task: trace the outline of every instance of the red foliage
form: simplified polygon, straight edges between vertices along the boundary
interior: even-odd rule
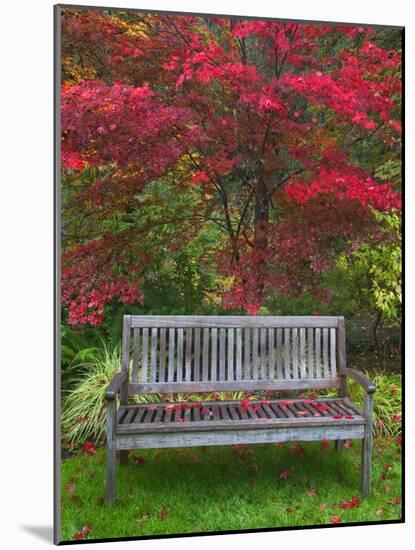
[[[63,60],[82,57],[84,73],[94,75],[88,80],[69,76],[62,87],[62,169],[74,172],[97,168],[111,172],[77,194],[77,204],[93,206],[103,221],[117,211],[140,207],[137,197],[151,183],[162,178],[173,180],[178,190],[192,186],[202,200],[197,219],[211,219],[212,204],[223,213],[226,242],[216,256],[218,269],[235,280],[231,290],[223,294],[223,306],[258,314],[268,292],[277,289],[283,293],[298,294],[306,287],[324,301],[331,298],[317,287],[318,274],[333,267],[341,242],[360,242],[374,229],[371,208],[384,211],[400,207],[400,196],[392,183],[381,183],[354,162],[348,154],[351,145],[375,134],[389,148],[399,143],[400,52],[384,50],[375,44],[376,31],[368,28],[210,18],[209,27],[201,17],[136,14],[140,32],[127,32],[124,19],[88,11],[67,10],[63,13]],[[99,324],[103,321],[104,306],[114,300],[130,304],[142,301],[139,279],[152,254],[136,248],[137,234],[127,230],[70,245],[62,258],[62,296],[71,324]],[[343,44],[331,57],[324,57],[326,39]],[[246,51],[254,42],[262,60],[256,63]],[[269,215],[272,208],[278,212],[274,219]],[[231,204],[236,182],[239,187]]]

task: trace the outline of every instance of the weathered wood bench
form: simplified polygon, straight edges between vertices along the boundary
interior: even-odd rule
[[[367,497],[370,493],[373,395],[376,387],[361,372],[346,367],[344,317],[152,316],[125,316],[123,320],[122,353],[122,369],[114,378],[106,391],[107,409],[107,499],[112,504],[115,498],[116,474],[116,450],[120,451],[120,464],[126,464],[129,449],[241,444],[255,444],[292,441],[335,440],[338,452],[346,439],[362,439],[361,491]],[[296,391],[330,389],[338,388],[338,397],[279,399],[262,399],[250,401],[213,401],[189,402],[176,405],[161,402],[155,405],[129,404],[129,395],[138,394],[190,392],[277,391]],[[365,389],[364,409],[359,408],[347,397],[347,380],[350,376]],[[120,395],[118,408],[116,396]]]

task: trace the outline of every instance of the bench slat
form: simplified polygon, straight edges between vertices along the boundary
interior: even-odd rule
[[[236,371],[235,376],[238,381],[242,379],[242,329],[237,327],[236,332]]]
[[[151,357],[150,376],[150,380],[152,383],[156,382],[157,374],[157,355],[158,333],[158,328],[151,328]]]
[[[141,316],[131,315],[131,328],[140,328],[144,327],[149,328],[155,327],[160,328],[164,327],[169,328],[203,327],[218,328],[242,328],[246,327],[257,328],[262,328],[279,327],[284,328],[315,327],[338,328],[339,324],[339,318],[330,316],[226,316],[167,316],[149,315]]]
[[[139,356],[139,333],[140,329],[134,329],[133,334],[133,366],[132,371],[131,380],[134,384],[138,382],[138,378]]]
[[[169,338],[168,361],[168,382],[174,382],[174,368],[175,346],[175,329],[170,327],[169,332]]]
[[[313,380],[314,376],[314,362],[313,343],[314,331],[312,328],[308,328],[307,331],[307,346],[308,368],[308,378]]]
[[[149,329],[147,328],[143,328],[142,335],[142,375],[141,379],[143,383],[147,383],[148,356],[148,335]]]
[[[230,328],[227,332],[228,332],[228,336],[227,357],[228,361],[227,362],[227,370],[225,379],[230,381],[234,381],[234,329]]]
[[[166,329],[161,327],[160,332],[160,354],[159,375],[159,381],[164,383],[165,379],[165,369],[166,347]]]
[[[182,382],[183,378],[183,337],[184,333],[183,328],[178,328],[177,331],[177,357],[176,374],[176,378],[177,382]]]

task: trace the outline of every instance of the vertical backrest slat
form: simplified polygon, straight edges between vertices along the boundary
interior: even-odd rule
[[[143,328],[142,335],[142,374],[141,378],[143,383],[146,383],[148,379],[147,380],[148,360],[148,339],[149,329],[147,328]]]
[[[168,382],[173,382],[174,380],[174,369],[175,347],[175,328],[169,328],[169,338],[168,361]]]
[[[250,345],[251,334],[250,333],[250,328],[245,328],[244,331],[244,379],[248,381],[251,377],[251,373],[250,375],[251,370]]]
[[[212,327],[211,334],[211,381],[216,381],[217,379],[217,329]]]
[[[296,328],[292,329],[292,364],[293,378],[296,379],[298,378],[298,345],[298,330],[299,329]]]
[[[203,331],[203,349],[202,356],[203,354],[202,361],[202,380],[204,381],[208,381],[209,379],[209,328],[204,328]]]
[[[187,328],[186,331],[185,364],[185,381],[187,382],[191,381],[192,377],[192,336],[193,328]]]
[[[199,328],[195,328],[194,333],[194,381],[200,381],[200,335],[201,329]]]
[[[159,373],[159,381],[164,383],[165,379],[165,369],[166,347],[166,329],[161,327],[160,332],[160,350]]]
[[[324,378],[328,378],[329,376],[329,372],[328,351],[328,330],[327,328],[323,328],[323,364]]]
[[[282,337],[283,333],[281,328],[277,328],[277,378],[279,379],[283,379],[282,361],[283,355]]]
[[[285,379],[288,379],[287,380],[291,378],[290,373],[290,330],[291,329],[288,328],[284,329],[284,361]]]
[[[158,328],[151,328],[151,354],[150,377],[150,382],[156,382],[157,372],[157,350]]]
[[[308,366],[308,378],[313,380],[314,376],[314,360],[313,347],[314,349],[313,341],[314,331],[312,328],[308,328],[307,331],[307,344]]]
[[[242,379],[242,329],[237,327],[236,332],[236,371],[235,376],[238,381]]]
[[[133,366],[131,379],[133,383],[138,383],[138,378],[139,356],[139,335],[140,329],[133,329]]]
[[[130,350],[131,328],[131,316],[127,315],[124,315],[123,320],[122,340],[121,361],[121,368],[123,372],[127,373],[127,381],[129,376],[130,360]],[[127,384],[123,384],[120,391],[120,401],[122,405],[126,405],[128,402],[128,388]]]
[[[274,372],[275,370],[275,333],[273,328],[268,329],[268,348],[269,370],[268,380],[273,380],[275,376]]]
[[[316,378],[320,379],[321,377],[321,332],[320,328],[316,328],[318,329],[315,329],[315,358],[316,374]]]
[[[305,328],[301,328],[300,331],[300,363],[301,379],[307,379],[306,364],[306,351],[305,346],[306,342],[305,333]]]
[[[225,378],[225,371],[226,349],[226,333],[224,328],[222,328],[221,330],[220,328],[219,341],[219,380],[224,382]]]
[[[253,346],[252,352],[253,368],[252,379],[254,380],[258,380],[258,328],[254,328],[253,331]]]
[[[341,370],[347,367],[346,358],[346,353],[345,330],[345,325],[344,318],[339,318],[339,324],[337,336],[338,336],[337,341],[337,353],[338,365],[341,375]]]
[[[261,361],[261,379],[266,381],[267,377],[267,351],[266,347],[267,339],[267,333],[266,329],[262,328],[260,331],[260,339]]]
[[[183,382],[183,353],[184,337],[183,339],[184,333],[183,328],[178,328],[177,333],[177,356],[176,379],[177,382]]]
[[[229,382],[234,380],[234,328],[229,328],[228,331],[228,336],[227,357],[228,361],[227,366],[227,374],[226,378]]]
[[[330,355],[331,371],[331,375],[333,378],[337,376],[336,355],[336,329],[331,327],[330,332]]]

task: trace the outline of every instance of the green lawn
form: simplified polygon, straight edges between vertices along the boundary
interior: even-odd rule
[[[401,516],[401,446],[396,439],[374,438],[374,448],[372,496],[369,500],[360,498],[359,488],[360,444],[355,440],[339,454],[334,453],[333,443],[314,443],[254,446],[197,448],[135,451],[131,454],[128,466],[117,468],[117,504],[111,509],[104,504],[105,466],[105,450],[101,449],[95,455],[87,453],[62,461],[62,540],[70,540],[84,528],[79,537],[88,539],[199,532],[329,524],[338,521],[342,523],[390,520],[399,520]],[[351,502],[356,495],[360,500],[350,509],[344,501]]]

